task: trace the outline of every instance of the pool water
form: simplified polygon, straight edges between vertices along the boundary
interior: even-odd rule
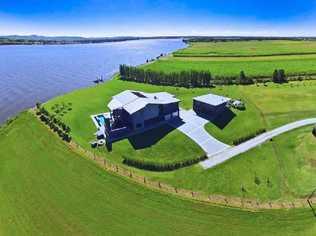
[[[107,121],[107,119],[104,115],[100,115],[94,118],[96,119],[96,120],[99,126],[99,127],[104,126]]]

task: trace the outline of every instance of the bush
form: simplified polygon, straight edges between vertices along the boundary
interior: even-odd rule
[[[273,73],[272,77],[272,81],[275,83],[284,83],[288,82],[286,77],[285,72],[283,69],[276,69]]]
[[[41,107],[41,103],[37,102],[36,104],[36,108],[39,110]]]
[[[255,176],[255,177],[254,181],[256,185],[260,185],[261,182],[258,176]]]
[[[245,85],[247,85],[254,84],[254,83],[253,79],[250,78],[245,75],[244,71],[241,71],[240,74],[239,79],[238,77],[235,81],[236,84]]]
[[[206,159],[207,159],[206,155],[203,155],[203,156],[196,158],[193,159],[170,163],[160,163],[143,160],[140,160],[132,158],[125,156],[123,156],[123,163],[127,165],[135,167],[141,169],[153,171],[160,171],[158,172],[165,171],[169,171],[185,167],[190,166]]]

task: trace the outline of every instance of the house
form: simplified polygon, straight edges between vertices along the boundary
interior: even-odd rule
[[[147,93],[139,91],[126,90],[112,97],[112,99],[108,105],[110,112],[109,122],[105,122],[105,128],[107,137],[116,136],[120,136],[120,134],[128,132],[131,133],[145,129],[152,128],[165,121],[171,120],[179,117],[179,100],[172,95],[166,92],[152,93]]]
[[[229,98],[213,94],[207,94],[205,95],[199,96],[194,98],[193,101],[193,109],[197,114],[201,114],[209,116],[215,116],[220,113],[226,109],[227,109],[227,105],[228,103],[231,99]]]

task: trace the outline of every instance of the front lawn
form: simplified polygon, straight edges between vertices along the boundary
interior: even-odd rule
[[[245,101],[246,105],[246,111],[231,110],[237,115],[223,130],[211,124],[207,124],[206,129],[213,135],[224,142],[231,143],[237,137],[242,137],[261,128],[272,129],[298,119],[316,117],[315,103],[316,99],[316,82],[298,82],[280,85],[269,83],[265,86],[221,86],[210,89],[192,89],[156,86],[138,83],[122,81],[115,79],[104,84],[94,87],[77,91],[51,100],[45,106],[50,108],[56,104],[71,104],[71,110],[63,113],[62,119],[71,127],[74,140],[84,147],[90,150],[89,141],[95,138],[93,134],[96,130],[89,115],[107,111],[107,104],[112,96],[126,89],[131,89],[152,92],[165,91],[176,95],[181,101],[181,107],[188,109],[192,108],[192,98],[210,92]],[[286,150],[295,153],[296,144],[290,145],[285,145],[276,141],[275,143],[268,143],[214,168],[205,171],[198,165],[192,166],[169,172],[157,172],[145,171],[133,168],[134,171],[151,178],[169,183],[175,186],[210,193],[239,196],[254,197],[262,200],[291,198],[303,195],[310,190],[310,186],[288,192],[284,180],[291,173],[285,172],[287,168],[281,168],[281,163],[275,153],[279,150]],[[174,129],[156,142],[152,140],[146,148],[137,150],[137,140],[123,140],[114,144],[112,153],[102,148],[96,152],[117,163],[122,165],[123,155],[140,160],[164,162],[183,160],[199,157],[203,153],[197,145],[183,134]],[[302,175],[301,181],[308,183],[311,175]],[[283,166],[292,165],[297,167],[297,163],[284,162]],[[290,133],[295,137],[297,130]],[[150,133],[145,140],[150,138]],[[311,142],[310,148],[314,147]],[[290,183],[294,180],[289,178]],[[260,184],[255,183],[259,180]]]

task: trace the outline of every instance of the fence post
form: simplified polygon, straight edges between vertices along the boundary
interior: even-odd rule
[[[143,177],[144,179],[143,180],[146,185],[146,179],[147,178]]]

